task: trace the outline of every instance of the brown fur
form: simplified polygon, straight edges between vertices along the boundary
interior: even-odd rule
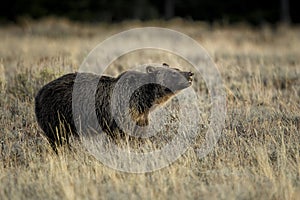
[[[116,83],[122,78],[121,90],[130,91],[133,82],[138,82],[144,80],[148,80],[164,84],[165,86],[153,83],[147,84],[142,86],[133,92],[129,102],[130,116],[121,116],[125,119],[131,118],[139,126],[144,126],[148,125],[148,115],[155,104],[162,104],[171,98],[177,92],[190,86],[189,80],[193,74],[190,72],[184,72],[177,69],[170,68],[164,64],[162,67],[156,67],[148,66],[146,73],[131,71],[124,72],[117,77],[100,76],[88,73],[75,73],[67,74],[45,85],[37,94],[35,98],[35,111],[37,120],[39,125],[44,131],[46,136],[53,147],[67,143],[71,134],[78,137],[78,132],[76,128],[72,110],[72,95],[74,83],[77,75],[80,75],[82,82],[76,83],[83,98],[87,92],[84,84],[88,84],[93,81],[98,81],[95,97],[95,105],[98,122],[102,130],[112,137],[124,132],[119,127],[111,113],[111,97]],[[81,102],[78,108],[82,110],[82,115],[89,116],[90,112],[86,107],[85,102]],[[116,106],[121,106],[123,102],[119,101]]]

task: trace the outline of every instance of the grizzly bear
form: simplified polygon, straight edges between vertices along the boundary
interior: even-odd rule
[[[148,115],[157,104],[160,105],[172,98],[178,92],[189,87],[192,83],[192,79],[193,73],[169,67],[166,63],[157,67],[150,65],[145,68],[145,72],[133,71],[125,71],[116,77],[102,76],[90,73],[72,73],[64,75],[42,87],[35,97],[35,112],[38,124],[44,132],[47,138],[54,149],[59,145],[68,143],[70,135],[78,137],[78,127],[75,122],[72,101],[75,84],[83,100],[79,100],[79,110],[82,115],[89,116],[92,111],[89,109],[85,109],[87,103],[83,101],[88,92],[87,86],[94,81],[97,81],[97,87],[94,94],[94,107],[98,123],[102,131],[112,138],[125,134],[124,128],[119,126],[122,119],[129,119],[134,122],[136,126],[144,127],[148,125]],[[75,80],[80,75],[80,82]],[[127,106],[123,105],[127,98]]]

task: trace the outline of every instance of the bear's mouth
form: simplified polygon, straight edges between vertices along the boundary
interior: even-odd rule
[[[184,77],[185,75],[186,81],[185,82],[187,87],[192,85],[193,79],[193,77],[194,73],[190,72],[184,72]]]
[[[180,90],[186,88],[192,85],[193,79],[193,77],[194,73],[190,72],[181,72],[183,76],[178,85],[179,88],[177,89]]]
[[[188,81],[191,86],[193,79],[193,77],[194,73],[190,72],[188,72]]]

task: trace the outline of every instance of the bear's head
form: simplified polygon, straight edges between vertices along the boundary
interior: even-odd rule
[[[168,92],[175,93],[188,87],[191,86],[194,74],[192,72],[182,71],[176,68],[170,68],[168,64],[167,66],[164,62],[163,67],[146,66],[146,72],[152,81],[159,85],[163,88]]]

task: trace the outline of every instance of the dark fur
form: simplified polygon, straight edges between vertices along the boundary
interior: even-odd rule
[[[148,115],[152,107],[156,104],[162,104],[173,96],[176,92],[188,87],[191,83],[189,80],[193,74],[190,72],[183,72],[177,69],[169,68],[164,63],[163,67],[156,67],[148,66],[145,73],[133,71],[128,71],[121,74],[117,77],[100,76],[88,73],[80,73],[82,82],[76,84],[80,87],[82,83],[83,89],[78,91],[84,96],[87,91],[83,85],[93,81],[99,81],[95,97],[95,105],[97,118],[102,130],[112,137],[117,133],[122,133],[116,122],[111,114],[111,97],[117,82],[122,79],[121,90],[128,91],[132,84],[143,80],[156,81],[159,83],[164,83],[168,88],[154,83],[143,85],[132,93],[129,103],[130,116],[123,116],[126,118],[130,117],[140,126],[144,126],[148,125]],[[37,120],[39,125],[42,129],[53,147],[67,143],[71,134],[78,136],[72,112],[72,95],[74,82],[78,73],[71,73],[63,76],[45,85],[38,93],[35,98],[35,111]],[[85,110],[85,105],[82,105],[82,113],[88,114],[92,111]],[[123,102],[116,102],[121,105]]]

